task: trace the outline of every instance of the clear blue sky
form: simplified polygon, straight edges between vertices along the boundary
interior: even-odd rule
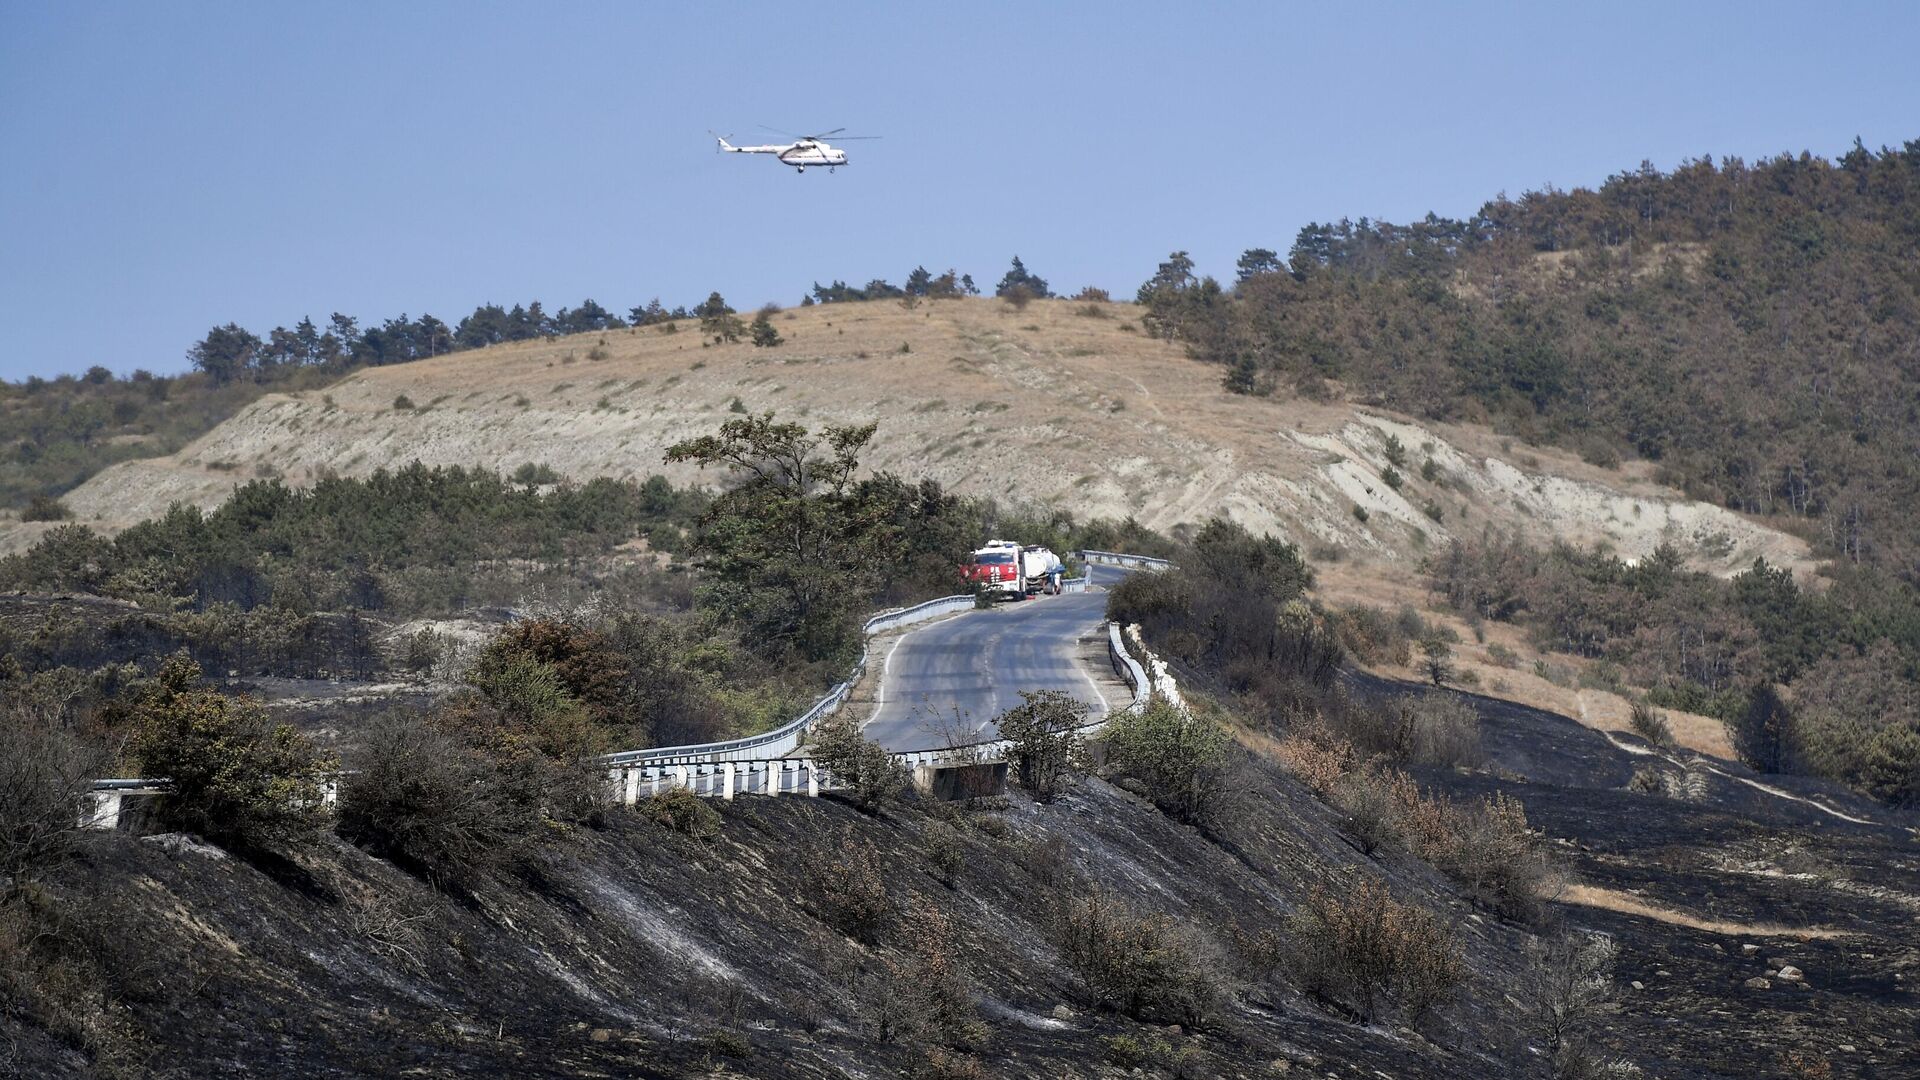
[[[1303,223],[1349,216],[1467,215],[1497,191],[1594,184],[1647,158],[1665,169],[1684,157],[1844,151],[1858,134],[1871,148],[1920,138],[1920,5],[1596,4],[1579,13],[1557,4],[1034,4],[582,5],[52,3],[0,0],[0,374],[182,369],[184,350],[211,325],[235,320],[257,331],[338,310],[369,320],[428,311],[452,323],[479,302],[693,303],[717,288],[739,307],[798,300],[813,280],[902,278],[916,263],[964,271],[990,286],[1015,252],[1059,289],[1094,284],[1127,294],[1178,247],[1218,275],[1248,246],[1286,249]],[[844,126],[885,140],[846,144],[854,164],[834,175],[713,153],[707,128],[759,140],[756,123],[802,131]]]

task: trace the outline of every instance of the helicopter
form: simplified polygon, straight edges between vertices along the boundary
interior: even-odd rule
[[[826,167],[832,173],[838,166],[848,164],[847,153],[823,141],[833,135],[844,140],[881,138],[877,136],[842,136],[845,127],[814,135],[797,136],[770,128],[765,129],[787,136],[796,141],[782,145],[734,146],[725,138],[714,133],[720,152],[776,155],[781,163],[795,168],[796,173],[803,173],[807,167]]]

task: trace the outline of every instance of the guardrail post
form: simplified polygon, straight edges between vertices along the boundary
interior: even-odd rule
[[[818,797],[819,791],[818,770],[813,761],[809,760],[805,763],[808,779],[807,795],[811,797]]]
[[[629,766],[625,771],[624,778],[624,805],[631,807],[635,806],[638,801],[640,776],[639,770]]]
[[[691,789],[692,785],[689,767],[685,765],[674,766],[678,781],[680,787]]]
[[[776,760],[768,763],[767,795],[778,796],[781,792],[784,776],[784,760]]]
[[[735,765],[731,762],[726,762],[722,764],[723,774],[723,798],[729,800],[733,799],[735,794]]]
[[[335,776],[329,778],[322,783],[321,792],[321,800],[322,806],[330,810],[337,804],[339,789],[339,778]]]

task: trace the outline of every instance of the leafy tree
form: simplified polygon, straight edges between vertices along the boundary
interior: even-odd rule
[[[556,333],[566,334],[592,332],[623,328],[625,324],[619,317],[590,298],[583,301],[579,307],[572,309],[563,308],[554,315],[554,329]]]
[[[1405,466],[1407,458],[1405,446],[1395,434],[1389,433],[1386,438],[1383,445],[1383,452],[1390,465],[1397,468]]]
[[[927,283],[926,296],[933,299],[955,299],[967,294],[971,288],[970,283],[964,285],[953,269],[950,268],[943,273],[934,277]]]
[[[236,324],[229,323],[214,328],[188,351],[188,358],[195,368],[205,373],[217,383],[225,383],[256,370],[263,353],[263,343],[259,338]]]
[[[798,424],[777,422],[772,412],[724,421],[718,432],[670,446],[665,460],[725,469],[735,485],[715,501],[702,521],[697,543],[706,577],[701,590],[704,602],[724,617],[741,624],[751,645],[771,652],[791,648],[810,661],[843,659],[855,646],[862,585],[880,579],[896,551],[898,539],[881,508],[865,497],[852,477],[877,425],[824,428],[817,437]]]
[[[130,753],[146,775],[167,780],[168,788],[159,812],[168,823],[223,843],[249,847],[271,846],[311,839],[324,821],[320,787],[329,763],[294,727],[270,722],[259,705],[200,686],[201,668],[181,654],[164,661],[152,682],[136,694],[124,710],[124,722],[131,731]]]
[[[1046,281],[1028,271],[1017,254],[1012,261],[1011,267],[998,284],[995,291],[995,296],[1008,297],[1016,288],[1025,288],[1032,298],[1043,299],[1051,297],[1052,293]]]
[[[595,724],[618,727],[635,706],[625,660],[615,642],[602,632],[547,617],[514,622],[489,642],[475,662],[467,679],[498,703],[532,717],[578,702]],[[547,671],[515,666],[525,660]]]

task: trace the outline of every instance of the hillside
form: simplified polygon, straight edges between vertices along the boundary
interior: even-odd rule
[[[1537,1076],[1538,944],[1557,935],[1605,934],[1619,945],[1597,1049],[1666,1079],[1777,1075],[1910,1076],[1915,868],[1897,828],[1844,822],[1713,774],[1699,793],[1679,798],[1624,789],[1636,759],[1558,718],[1479,702],[1499,774],[1430,770],[1421,779],[1471,796],[1496,787],[1519,795],[1579,880],[1536,926],[1493,916],[1429,866],[1396,847],[1362,855],[1337,813],[1268,762],[1246,757],[1236,768],[1244,796],[1216,830],[1186,828],[1124,790],[1087,777],[1051,806],[1017,795],[966,808],[901,804],[870,817],[835,799],[749,797],[723,804],[714,835],[698,840],[627,813],[570,833],[534,865],[442,893],[393,864],[330,838],[288,860],[235,856],[180,834],[104,837],[47,890],[79,906],[53,952],[71,979],[98,975],[111,1012],[77,992],[52,1017],[0,1014],[0,1067],[38,1076],[202,1074],[340,1076],[989,1077],[1205,1076]],[[1362,881],[1386,882],[1397,899],[1433,908],[1460,939],[1467,981],[1431,1018],[1363,1023],[1302,993],[1295,962],[1275,959],[1274,941],[1317,889],[1341,895]],[[1059,935],[1060,910],[1101,889],[1129,910],[1168,917],[1180,949],[1220,994],[1200,1016],[1154,1007],[1135,1019],[1095,1006]],[[956,970],[969,1002],[955,1052],[922,1031],[918,979]],[[885,885],[873,925],[849,931],[834,890],[850,865]]]
[[[326,389],[265,396],[175,455],[114,465],[64,496],[79,521],[112,531],[157,514],[174,501],[213,506],[239,481],[269,474],[300,484],[330,472],[356,476],[413,461],[513,469],[543,463],[566,477],[699,477],[661,462],[672,442],[708,431],[731,410],[771,411],[812,424],[879,421],[870,467],[939,481],[957,492],[1060,504],[1081,517],[1130,516],[1163,530],[1221,513],[1313,548],[1332,546],[1407,564],[1450,536],[1514,529],[1537,541],[1606,542],[1630,558],[1669,540],[1704,564],[1728,571],[1762,556],[1777,564],[1801,565],[1807,549],[1799,540],[1659,486],[1641,468],[1601,469],[1564,453],[1518,445],[1471,425],[1422,424],[1344,404],[1257,401],[1222,393],[1215,370],[1140,332],[1135,306],[1048,301],[1017,311],[997,300],[952,300],[906,308],[895,302],[817,305],[777,316],[784,344],[703,346],[692,323],[505,345],[359,372]],[[1383,480],[1391,434],[1409,458],[1398,491]],[[7,521],[3,543],[18,551],[49,526]]]

